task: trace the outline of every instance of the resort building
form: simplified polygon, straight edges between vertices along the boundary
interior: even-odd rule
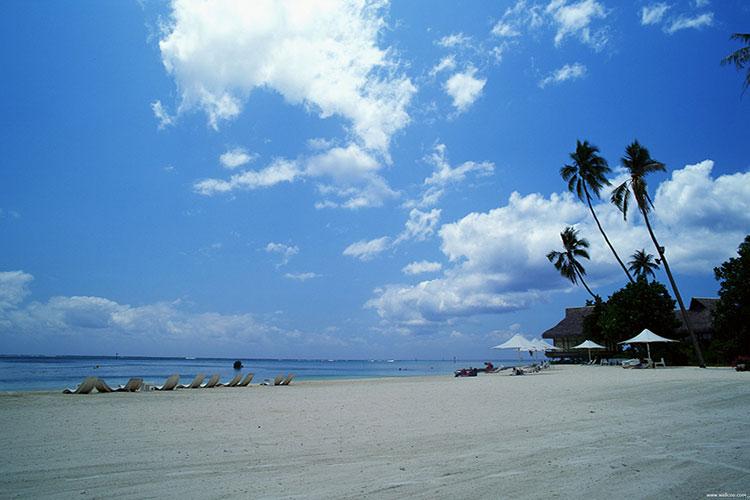
[[[559,323],[542,334],[542,338],[552,340],[554,346],[561,350],[547,352],[547,356],[560,359],[571,358],[571,359],[584,357],[588,354],[583,350],[571,349],[585,340],[583,333],[583,319],[593,311],[593,306],[566,308],[564,317]],[[687,312],[691,326],[702,343],[711,341],[713,332],[712,314],[718,302],[718,298],[703,298],[693,297]],[[676,331],[678,338],[685,338],[689,333],[682,320],[680,310],[675,310],[675,316],[681,322]],[[614,354],[609,351],[603,351],[597,354],[604,356]]]

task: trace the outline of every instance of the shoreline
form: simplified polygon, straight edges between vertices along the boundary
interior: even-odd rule
[[[177,497],[434,498],[491,498],[604,497],[616,492],[619,497],[698,498],[710,493],[750,493],[750,437],[747,432],[747,416],[750,411],[750,376],[723,368],[678,367],[653,370],[627,370],[617,367],[558,365],[544,372],[522,376],[486,374],[475,377],[424,376],[305,381],[285,387],[242,388],[77,396],[58,393],[0,395],[0,424],[8,431],[0,435],[0,446],[9,451],[0,460],[0,496],[45,497],[74,496]]]

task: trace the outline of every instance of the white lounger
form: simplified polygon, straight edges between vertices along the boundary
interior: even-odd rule
[[[213,374],[208,381],[203,385],[199,387],[202,388],[211,388],[216,387],[219,383],[220,375],[218,374]]]
[[[252,380],[254,376],[254,373],[248,373],[244,379],[238,384],[237,383],[237,387],[245,387],[249,385]]]
[[[82,381],[76,389],[65,388],[62,393],[69,394],[88,394],[92,392],[96,385],[99,377],[88,377]]]
[[[239,384],[242,379],[242,374],[238,372],[231,380],[224,384],[217,384],[217,386],[229,387],[233,387]]]
[[[174,374],[167,378],[167,379],[163,385],[154,387],[154,390],[165,391],[170,391],[175,389],[179,384],[179,374]]]
[[[199,388],[203,382],[205,378],[205,374],[201,373],[198,373],[191,383],[187,385],[178,385],[177,388],[180,389],[186,389],[186,388],[190,389]]]
[[[134,392],[139,391],[143,384],[143,378],[131,378],[125,385],[121,385],[114,389],[115,392]]]
[[[288,374],[286,378],[282,381],[280,385],[289,385],[294,377],[294,374]]]
[[[276,376],[273,382],[273,385],[276,386],[281,385],[282,381],[284,380],[284,376],[283,375],[280,375]]]

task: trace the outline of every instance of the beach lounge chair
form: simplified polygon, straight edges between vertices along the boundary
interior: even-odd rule
[[[99,378],[97,378],[97,380],[95,384],[95,387],[99,393],[110,393],[116,391],[108,385],[105,381]]]
[[[143,378],[131,378],[125,385],[121,385],[114,389],[115,392],[135,392],[139,390],[143,384]]]
[[[237,387],[245,387],[249,385],[252,380],[254,376],[254,373],[248,373],[242,381],[238,384],[237,383]]]
[[[217,384],[217,386],[229,387],[233,387],[239,384],[239,383],[242,379],[242,374],[238,372],[231,380],[224,384]]]
[[[654,363],[654,367],[659,367],[657,366],[666,367],[666,364],[664,358],[661,358],[661,360]]]
[[[88,394],[92,392],[95,387],[99,377],[88,377],[82,381],[76,389],[65,388],[62,393],[69,394]]]
[[[177,386],[178,389],[183,389],[187,388],[190,389],[199,388],[203,382],[205,378],[205,374],[201,373],[198,373],[190,384],[182,384]]]
[[[281,385],[282,381],[284,380],[284,376],[283,375],[280,375],[276,376],[273,382],[273,385],[276,386]]]
[[[625,368],[633,368],[636,366],[640,365],[640,360],[636,358],[625,360],[622,363],[622,367]]]
[[[219,382],[220,377],[219,374],[213,374],[210,378],[206,383],[206,384],[200,386],[200,388],[211,388],[216,387]]]
[[[163,385],[159,386],[154,386],[154,390],[163,391],[170,391],[175,389],[179,384],[179,374],[174,374],[167,378],[167,379]]]
[[[280,385],[289,385],[294,377],[294,374],[288,374],[286,378],[282,381]]]

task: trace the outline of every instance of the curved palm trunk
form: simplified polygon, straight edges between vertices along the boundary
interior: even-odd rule
[[[586,283],[583,277],[583,275],[574,267],[575,271],[579,278],[581,282],[587,291],[592,297],[592,298],[596,299],[596,295],[592,292]]]
[[[584,191],[586,195],[587,202],[593,217],[598,227],[606,242],[613,254],[625,273],[630,282],[634,284],[634,281],[628,270],[622,261],[605,233],[595,212],[592,205],[590,196],[587,189],[584,183]]]
[[[643,216],[650,236],[656,248],[672,288],[674,294],[679,306],[682,318],[691,337],[694,349],[698,358],[700,368],[706,367],[697,337],[694,332],[688,318],[686,310],[681,296],[672,274],[667,260],[662,248],[659,244],[652,229],[646,212],[641,207],[641,212]]]

